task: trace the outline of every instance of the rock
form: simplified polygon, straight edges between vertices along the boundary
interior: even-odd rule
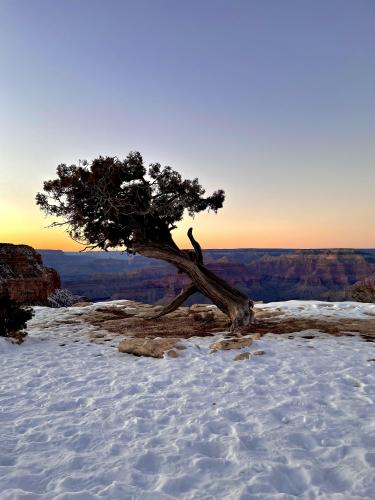
[[[167,356],[174,358],[176,358],[180,356],[180,354],[174,349],[170,349],[172,350],[167,351]]]
[[[264,355],[266,352],[262,350],[257,350],[259,351],[245,352],[241,353],[235,356],[234,361],[245,360],[250,359],[251,356],[257,356]]]
[[[214,351],[222,350],[239,349],[250,346],[253,341],[251,337],[232,337],[234,338],[224,339],[215,342],[210,345],[210,349]]]
[[[32,305],[47,305],[48,297],[57,289],[59,289],[61,284],[59,275],[54,269],[43,266],[42,257],[31,247],[26,245],[16,245],[5,243],[0,243],[0,293],[6,291],[9,293],[11,299],[23,304]]]
[[[244,352],[235,356],[234,361],[245,360],[249,359],[251,355],[252,354],[248,352]]]
[[[174,349],[181,350],[186,348],[179,342],[179,339],[173,338],[162,338],[158,337],[153,339],[135,338],[129,338],[124,340],[119,343],[118,348],[119,352],[131,354],[138,356],[144,356],[148,357],[161,358],[167,353],[170,357],[178,357],[179,355]]]
[[[261,336],[260,333],[257,332],[257,333],[252,334],[251,337],[254,341],[259,340],[260,340]]]

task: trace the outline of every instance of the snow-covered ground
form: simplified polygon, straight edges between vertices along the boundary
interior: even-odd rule
[[[247,350],[264,350],[267,354],[239,362],[232,361],[237,351],[210,353],[208,346],[213,338],[192,338],[183,357],[175,359],[139,358],[117,352],[112,342],[99,344],[90,343],[83,326],[69,321],[72,316],[81,314],[82,310],[37,308],[26,342],[18,347],[0,338],[0,499],[146,499],[290,499],[375,499],[375,361],[375,343],[366,342],[358,337],[335,337],[324,335],[310,339],[267,334]],[[294,316],[319,314],[329,318],[357,316],[375,319],[375,306],[350,303],[334,304],[290,301],[261,307],[278,309]],[[51,317],[55,322],[48,328]]]

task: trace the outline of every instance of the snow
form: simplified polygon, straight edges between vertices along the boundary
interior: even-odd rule
[[[232,360],[238,351],[221,351],[213,354],[207,349],[213,338],[194,338],[186,342],[189,347],[182,358],[169,359],[138,358],[117,352],[115,342],[91,343],[88,337],[91,327],[72,322],[84,312],[81,308],[52,309],[36,307],[36,317],[30,322],[29,337],[20,347],[0,338],[1,387],[0,400],[0,499],[9,499],[205,499],[367,499],[375,499],[375,361],[375,344],[363,341],[360,337],[336,337],[325,335],[309,339],[268,334],[253,344],[249,350],[264,350],[267,354],[236,362]],[[328,318],[348,317],[369,318],[375,314],[375,306],[355,303],[329,303],[290,301],[259,306],[302,317],[322,315]]]
[[[292,300],[283,302],[273,302],[256,306],[264,310],[279,311],[279,312],[296,319],[315,318],[319,318],[327,320],[348,319],[369,319],[374,318],[374,330],[375,328],[375,304],[365,304],[357,302],[335,302],[313,301],[305,301]]]

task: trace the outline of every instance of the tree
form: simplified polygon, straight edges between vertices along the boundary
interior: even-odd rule
[[[86,161],[70,166],[62,164],[57,167],[57,178],[44,182],[44,193],[37,193],[36,202],[46,214],[63,218],[63,222],[55,222],[51,226],[66,225],[69,235],[75,240],[86,244],[89,249],[98,248],[105,250],[124,246],[129,254],[139,253],[144,256],[163,260],[175,266],[179,272],[186,273],[192,282],[155,317],[159,317],[176,309],[190,296],[198,291],[207,297],[232,320],[232,330],[251,324],[253,317],[253,302],[244,294],[213,273],[204,265],[201,247],[194,237],[190,228],[187,234],[194,250],[181,250],[174,241],[171,233],[186,212],[191,216],[206,210],[217,212],[223,205],[225,195],[223,190],[216,191],[210,196],[205,196],[205,192],[197,178],[191,180],[183,179],[179,173],[168,166],[163,167],[158,163],[151,164],[146,171],[140,152],[132,152],[122,161],[116,157],[97,157],[89,166]]]
[[[0,294],[0,336],[15,338],[20,344],[27,334],[25,330],[27,321],[33,317],[33,312],[31,308],[23,307],[15,301],[10,298],[9,294],[7,292]]]

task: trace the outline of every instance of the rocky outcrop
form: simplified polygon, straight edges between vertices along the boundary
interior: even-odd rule
[[[17,245],[5,243],[0,243],[0,293],[7,291],[12,299],[22,304],[35,305],[48,305],[48,298],[56,289],[60,288],[60,278],[58,273],[53,269],[44,266],[41,257],[32,247],[25,245]]]

